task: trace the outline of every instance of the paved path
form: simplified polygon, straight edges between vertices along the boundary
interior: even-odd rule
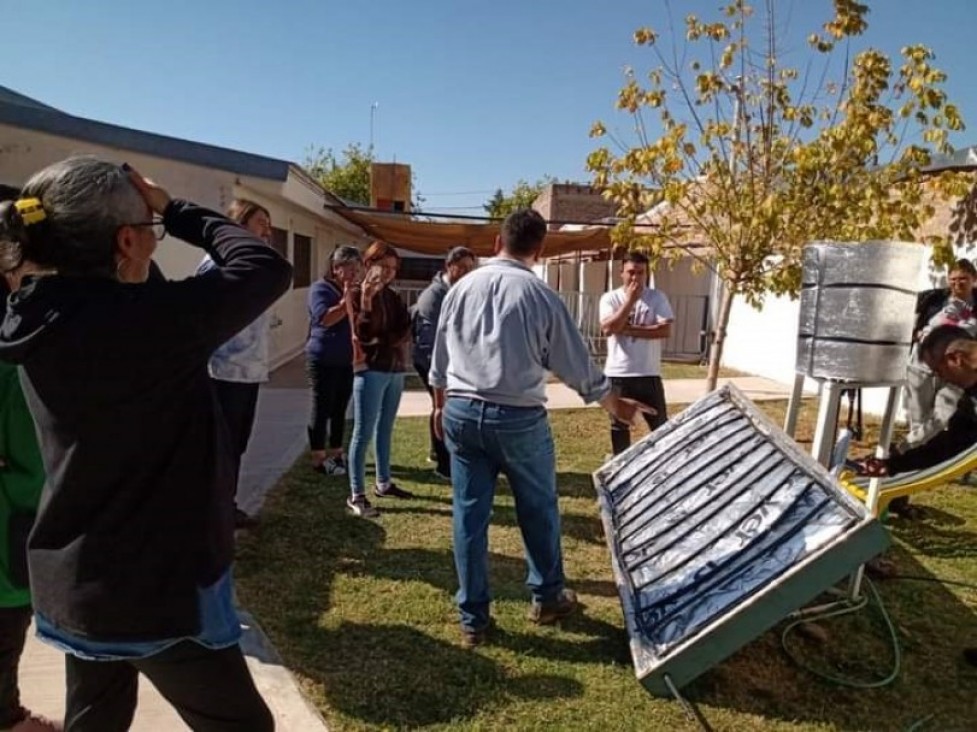
[[[301,371],[293,361],[277,372],[271,384],[261,390],[255,432],[243,466],[239,501],[244,510],[254,514],[259,510],[267,493],[282,475],[306,449],[306,427],[310,400]],[[275,715],[280,732],[313,732],[326,729],[323,721],[299,691],[291,674],[282,664],[265,637],[244,612],[241,617],[245,624],[244,649],[258,686]],[[59,720],[64,710],[64,685],[63,656],[35,639],[31,633],[21,666],[21,686],[25,704],[34,711]],[[132,730],[136,732],[175,732],[188,729],[151,685],[143,679],[140,688],[137,715]],[[735,383],[752,400],[787,399],[789,387],[758,377],[738,377],[726,380]],[[691,403],[705,394],[705,382],[697,379],[665,381],[666,398],[670,404]],[[398,415],[403,417],[427,415],[431,406],[427,392],[405,392]],[[561,384],[550,384],[547,389],[549,407],[555,409],[583,407],[582,402],[574,392]]]

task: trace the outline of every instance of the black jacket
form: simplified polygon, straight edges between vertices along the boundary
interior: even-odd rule
[[[178,282],[153,278],[145,284],[125,284],[105,278],[30,277],[13,297],[0,332],[0,358],[22,364],[22,382],[40,437],[47,481],[28,548],[34,607],[60,629],[95,640],[141,641],[187,636],[199,632],[197,589],[214,583],[232,563],[234,466],[206,367],[211,352],[266,310],[289,286],[292,266],[272,249],[223,216],[186,202],[173,201],[163,214],[168,233],[211,252],[223,267]]]
[[[887,471],[893,475],[908,471],[929,468],[955,456],[977,444],[977,386],[973,386],[965,391],[948,423],[946,428],[924,443],[901,454],[889,457],[886,461]]]
[[[445,297],[449,290],[449,284],[445,282],[443,273],[438,273],[433,278],[431,283],[421,293],[413,309],[412,317],[413,360],[417,370],[426,373],[430,370],[436,332],[442,304]]]

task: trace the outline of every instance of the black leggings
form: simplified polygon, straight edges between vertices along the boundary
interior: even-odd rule
[[[353,382],[353,373],[352,366],[333,366],[323,365],[312,359],[307,359],[307,374],[312,393],[312,407],[308,435],[311,451],[325,451],[326,444],[327,428],[329,447],[334,450],[341,448],[343,444],[347,408],[352,394]]]
[[[234,462],[235,497],[238,491],[241,460],[247,448],[254,426],[260,383],[234,382],[212,379],[218,402],[228,430],[231,451]]]
[[[450,454],[444,442],[437,437],[434,428],[434,418],[433,409],[434,391],[430,384],[428,379],[429,369],[425,369],[422,365],[415,363],[414,366],[417,373],[424,385],[432,400],[432,411],[429,417],[429,433],[431,449],[432,454],[435,456],[438,472],[445,476],[450,476],[451,472]]]
[[[88,661],[66,654],[67,705],[64,732],[124,732],[130,728],[136,708],[139,672],[146,676],[194,732],[271,732],[275,726],[272,715],[256,688],[239,646],[216,650],[207,649],[195,642],[183,641],[160,653],[147,658],[124,661]]]

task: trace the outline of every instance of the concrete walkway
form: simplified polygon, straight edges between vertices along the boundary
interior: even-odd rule
[[[243,464],[239,500],[242,509],[253,514],[259,511],[268,492],[306,449],[306,430],[310,399],[301,370],[294,361],[278,371],[269,386],[261,389],[255,431]],[[258,687],[275,714],[278,730],[285,732],[313,732],[326,729],[322,719],[301,694],[290,672],[284,667],[265,636],[246,613],[241,612],[244,631],[243,647]],[[54,719],[63,718],[65,686],[62,654],[36,640],[31,632],[21,665],[21,686],[24,704],[34,711]],[[140,688],[137,714],[132,730],[136,732],[175,732],[188,729],[152,686],[143,678]],[[756,376],[720,380],[733,382],[753,400],[787,399],[790,387]],[[664,381],[668,404],[690,404],[705,394],[705,381],[697,379]],[[584,406],[577,395],[561,383],[547,386],[548,406],[552,409],[577,408]],[[427,392],[404,392],[398,416],[426,416],[431,408]]]

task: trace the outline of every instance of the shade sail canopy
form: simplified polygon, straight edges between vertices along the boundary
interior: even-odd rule
[[[500,222],[471,223],[461,222],[434,222],[415,219],[403,214],[388,213],[341,207],[331,207],[332,211],[358,226],[370,237],[384,241],[399,248],[427,255],[443,256],[453,246],[465,246],[471,249],[479,256],[488,257],[494,255],[495,240],[500,230]],[[543,254],[547,257],[576,252],[609,250],[612,246],[609,227],[596,226],[578,231],[552,231],[547,233]]]

